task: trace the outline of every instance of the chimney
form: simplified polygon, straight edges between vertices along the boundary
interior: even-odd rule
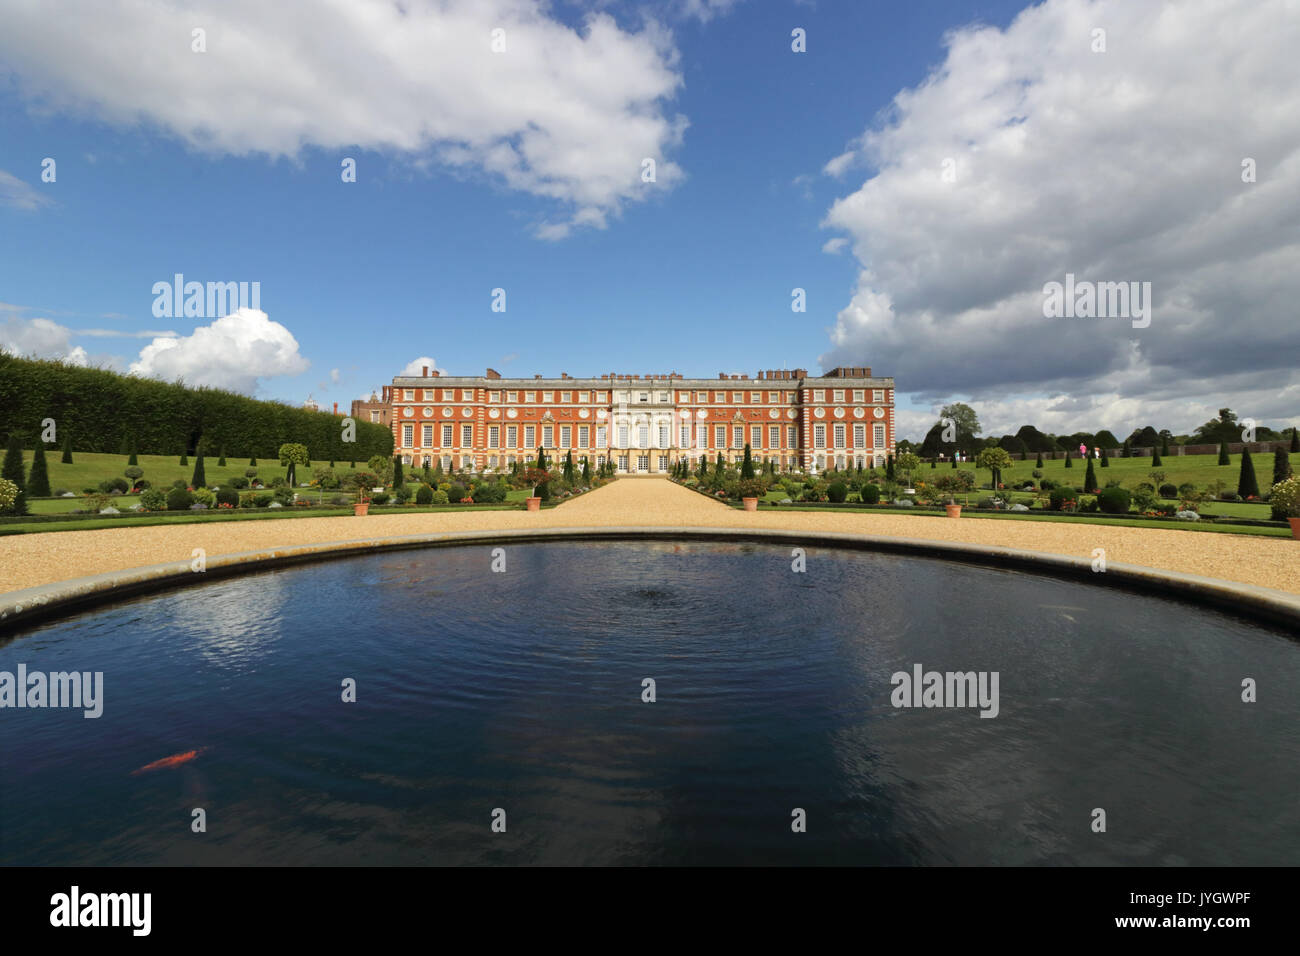
[[[333,403],[333,414],[337,416],[338,414],[338,405],[337,401]]]
[[[429,366],[422,366],[422,377],[429,377]]]
[[[501,377],[500,373],[495,370],[491,368],[486,368],[486,378],[492,380],[499,380]]]

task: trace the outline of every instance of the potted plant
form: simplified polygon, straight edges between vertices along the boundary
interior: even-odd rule
[[[1285,515],[1291,527],[1293,538],[1300,539],[1300,475],[1292,475],[1272,487],[1270,498],[1270,503],[1275,510]]]
[[[539,512],[541,499],[537,494],[537,487],[549,482],[552,477],[549,472],[541,468],[528,468],[524,475],[525,481],[530,487],[530,495],[526,500],[526,510],[532,512]]]
[[[757,505],[759,498],[766,494],[767,486],[765,480],[758,478],[744,478],[737,483],[737,492],[741,499],[745,511],[753,512],[757,510]]]
[[[968,495],[975,485],[975,476],[970,470],[961,469],[936,476],[932,484],[943,495],[946,513],[949,518],[960,518],[962,505],[957,503],[956,498],[957,493]]]
[[[354,504],[354,516],[367,516],[370,500],[366,487],[358,487],[356,500]]]

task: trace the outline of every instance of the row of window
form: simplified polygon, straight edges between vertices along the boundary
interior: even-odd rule
[[[540,427],[541,448],[607,448],[607,426],[576,426],[577,443],[573,443],[575,426],[558,426],[558,446],[555,426]],[[679,447],[740,448],[747,442],[746,426],[730,426],[731,442],[728,446],[728,425],[713,426],[713,444],[709,444],[710,426],[702,424],[680,426]],[[524,448],[537,448],[538,426],[529,425],[517,426],[487,427],[487,448]],[[749,427],[748,442],[753,448],[781,448],[784,433],[786,448],[797,448],[797,426],[753,425]],[[616,448],[650,448],[651,428],[646,424],[634,429],[625,424],[616,427]],[[830,435],[834,448],[866,448],[866,425],[852,424],[852,446],[847,445],[848,424],[834,423]],[[421,426],[421,445],[415,446],[415,425],[403,424],[402,447],[435,447],[435,424]],[[438,447],[455,447],[455,424],[443,424]],[[813,448],[827,448],[827,425],[816,423],[813,427]],[[474,447],[474,425],[462,423],[460,448]],[[885,424],[874,424],[872,447],[879,448],[885,446]],[[662,425],[657,428],[658,448],[668,448],[670,439],[670,426]],[[763,441],[765,426],[768,440],[765,447]],[[634,437],[637,445],[630,444]]]
[[[541,403],[553,404],[558,393],[560,404],[584,404],[593,401],[599,405],[608,402],[608,392],[570,391],[513,391],[487,390],[486,398],[487,403],[500,403],[503,399],[508,403],[518,403],[522,394],[524,403],[537,403],[539,394]],[[678,393],[678,403],[692,403],[727,402],[729,393],[731,404],[744,404],[746,392],[714,390],[710,391],[682,391]],[[862,403],[866,401],[864,389],[813,389],[813,402],[825,402],[827,393],[831,393],[833,403],[849,402]],[[614,403],[623,404],[650,403],[652,395],[657,395],[657,402],[664,405],[670,401],[670,392],[632,391],[616,391]],[[436,393],[441,392],[441,401],[456,401],[456,388],[432,389],[403,389],[404,401],[437,401]],[[796,396],[795,391],[769,391],[767,397],[768,404],[794,403]],[[763,391],[750,391],[748,395],[750,404],[762,404]],[[874,389],[872,393],[872,403],[885,402],[885,389]],[[460,389],[461,401],[474,401],[475,389]],[[416,399],[416,392],[423,392],[423,398]]]
[[[832,466],[842,470],[848,467],[867,467],[884,465],[885,459],[881,453],[871,456],[860,454],[853,455],[816,455],[813,463],[818,472]],[[633,463],[637,471],[647,472],[650,467],[651,456],[647,454],[632,455],[626,453],[613,456],[618,471],[629,472]],[[511,468],[517,461],[526,463],[529,459],[512,455],[486,455],[485,466],[488,471]],[[436,464],[433,456],[425,455],[421,458],[408,454],[403,456],[404,465],[410,466],[415,463],[429,468]],[[780,456],[771,460],[781,469],[796,467],[798,463],[795,456]],[[459,467],[468,472],[476,469],[475,456],[470,454],[460,455]],[[451,471],[457,461],[453,455],[441,455],[435,461],[446,471]],[[667,472],[670,463],[668,455],[656,455],[655,460],[658,472]],[[692,470],[698,465],[699,457],[689,455],[686,459]],[[606,455],[596,455],[595,468],[603,467],[606,461]],[[742,464],[742,456],[737,455],[732,458],[733,465]]]

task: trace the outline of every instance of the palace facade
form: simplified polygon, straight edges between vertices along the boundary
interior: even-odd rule
[[[754,377],[722,374],[716,379],[689,379],[675,373],[659,375],[604,374],[597,378],[504,378],[491,368],[482,376],[449,376],[425,367],[421,376],[398,376],[383,391],[382,403],[390,408],[396,455],[415,467],[440,464],[444,470],[505,471],[515,462],[533,461],[541,447],[554,462],[572,450],[575,462],[590,456],[594,467],[610,459],[621,474],[663,473],[685,458],[695,468],[701,456],[740,463],[747,443],[756,462],[773,462],[779,470],[809,470],[880,465],[894,452],[894,379],[873,376],[869,367],[841,367],[817,377],[802,369],[761,371]]]

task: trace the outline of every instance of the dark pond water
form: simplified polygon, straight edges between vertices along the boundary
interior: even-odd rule
[[[490,547],[395,553],[280,570],[136,600],[42,627],[0,646],[0,671],[103,671],[103,716],[49,709],[0,709],[0,862],[12,864],[1294,864],[1300,856],[1300,646],[1282,634],[1197,608],[1088,585],[923,559],[811,549],[805,573],[792,572],[790,549],[749,545],[587,543],[508,546],[505,573],[492,573]],[[893,707],[891,674],[924,670],[998,673],[997,717],[982,718],[978,707]],[[193,759],[138,773],[161,758],[192,751]],[[1242,679],[1258,681],[1258,703],[1242,703]],[[206,833],[191,832],[192,809],[206,811]],[[344,678],[356,680],[356,703],[341,701]],[[1095,807],[1106,810],[1106,833],[1092,832]],[[654,678],[656,701],[643,703],[643,678]],[[494,809],[505,810],[506,832],[492,832]],[[794,809],[806,812],[806,832],[792,832]]]

